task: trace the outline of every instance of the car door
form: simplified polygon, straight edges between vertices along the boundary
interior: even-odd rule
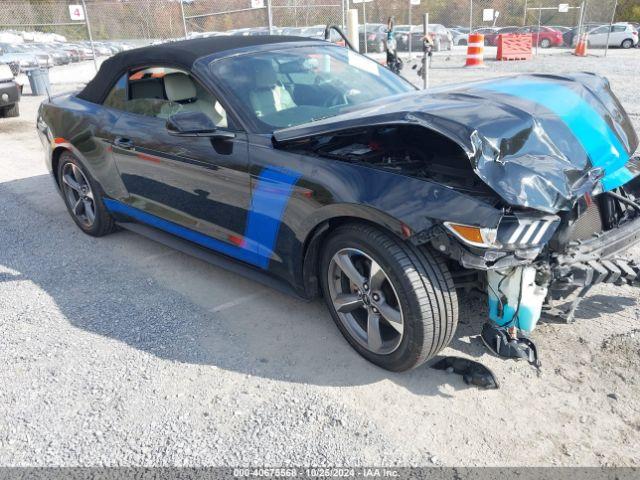
[[[244,230],[250,198],[250,185],[248,169],[248,147],[245,133],[237,129],[232,119],[228,118],[221,104],[188,73],[162,67],[154,67],[126,74],[118,83],[122,92],[115,108],[120,108],[121,113],[113,129],[113,156],[128,195],[123,201],[129,206],[158,218],[228,243],[234,243]],[[190,109],[197,109],[213,116],[219,130],[227,132],[231,138],[185,137],[171,135],[166,128],[166,121],[172,114]],[[176,75],[181,76],[182,87],[169,89],[169,79]],[[194,84],[183,93],[185,82]]]
[[[622,25],[612,25],[611,28],[611,33],[609,41],[609,46],[617,47],[621,45],[623,41],[629,37],[626,26]]]
[[[597,47],[601,47],[605,46],[606,42],[607,35],[609,27],[605,25],[604,27],[600,27],[594,30],[588,35],[588,39],[590,46]]]

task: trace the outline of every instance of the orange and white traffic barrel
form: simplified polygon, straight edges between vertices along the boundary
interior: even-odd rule
[[[466,67],[480,67],[484,66],[483,56],[484,54],[484,35],[482,34],[473,33],[469,35],[466,63]]]

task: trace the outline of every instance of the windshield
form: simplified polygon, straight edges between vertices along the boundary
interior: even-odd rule
[[[381,65],[346,48],[327,45],[318,45],[250,54],[214,61],[208,67],[224,89],[231,93],[260,133],[270,133],[277,129],[293,126],[337,115],[352,106],[377,99],[414,90],[413,86]]]

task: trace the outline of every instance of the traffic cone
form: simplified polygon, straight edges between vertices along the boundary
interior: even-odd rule
[[[581,35],[575,49],[574,54],[576,56],[586,57],[587,55],[588,45],[587,36],[588,35],[585,34]]]
[[[484,65],[483,57],[484,47],[484,36],[485,35],[481,34],[474,33],[469,35],[467,54],[466,63],[465,67],[483,67]]]

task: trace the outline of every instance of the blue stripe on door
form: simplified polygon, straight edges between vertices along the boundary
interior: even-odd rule
[[[299,173],[288,170],[272,168],[265,168],[257,179],[253,193],[244,238],[240,245],[235,245],[221,241],[148,213],[124,203],[107,198],[103,199],[105,206],[110,212],[122,214],[149,225],[229,256],[266,269],[273,253],[285,208],[288,203],[295,184],[300,177]]]
[[[555,114],[566,124],[588,155],[593,166],[603,168],[605,173],[602,183],[604,189],[608,191],[623,185],[635,176],[625,167],[630,158],[617,135],[596,110],[584,99],[572,89],[555,83],[517,79],[504,80],[492,85],[482,86],[481,88],[525,99],[543,106]]]

